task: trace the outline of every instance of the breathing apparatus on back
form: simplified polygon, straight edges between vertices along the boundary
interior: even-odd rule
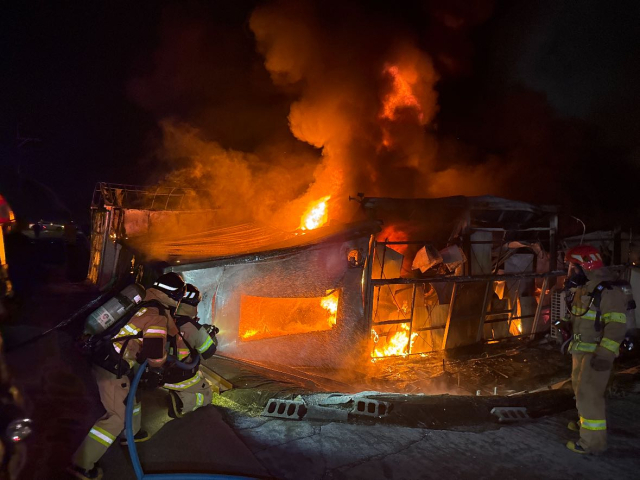
[[[143,308],[152,307],[157,308],[161,315],[168,317],[168,321],[172,321],[176,309],[179,305],[185,291],[185,283],[180,275],[172,272],[161,275],[150,288],[157,290],[165,295],[166,302],[159,299],[149,299],[142,286],[135,284],[131,285],[96,309],[88,318],[85,324],[85,334],[80,346],[81,350],[94,363],[119,376],[126,375],[131,371],[129,365],[123,358],[129,341],[142,338],[143,333],[139,332],[135,334],[122,336],[121,329],[137,314],[139,315]],[[114,351],[113,344],[115,338],[123,344],[119,354]],[[143,301],[143,295],[147,299]]]
[[[585,286],[589,280],[587,272],[592,272],[605,266],[599,251],[595,247],[588,245],[581,245],[570,249],[566,253],[565,260],[569,265],[568,274],[563,289],[566,293],[567,307],[571,308],[575,295],[579,288]],[[588,293],[589,303],[581,314],[571,313],[576,317],[581,317],[591,310],[595,310],[596,314],[594,325],[595,331],[600,332],[603,328],[603,324],[600,319],[600,306],[603,292],[615,288],[620,288],[627,298],[626,314],[627,318],[627,325],[636,323],[634,313],[636,305],[632,295],[631,286],[626,280],[618,280],[604,280],[599,283]],[[627,336],[621,349],[631,351],[634,346],[631,336]]]

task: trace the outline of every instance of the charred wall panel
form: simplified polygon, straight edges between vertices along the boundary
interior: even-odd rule
[[[487,282],[471,282],[469,283],[459,283],[456,287],[455,298],[451,309],[450,318],[445,338],[445,343],[444,348],[448,349],[472,344],[477,342],[478,333],[482,322],[484,301],[487,290]]]

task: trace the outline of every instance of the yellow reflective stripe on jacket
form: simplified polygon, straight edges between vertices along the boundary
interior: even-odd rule
[[[154,325],[147,328],[144,332],[144,337],[164,337],[167,335],[167,331],[166,327],[158,326]]]
[[[89,437],[107,447],[108,447],[115,441],[115,436],[111,434],[105,430],[99,427],[93,426],[88,435]]]
[[[597,312],[591,309],[587,311],[586,309],[579,307],[573,306],[571,310],[572,314],[578,316],[583,319],[591,320],[595,320]]]
[[[128,332],[129,332],[130,335],[135,335],[139,333],[140,331],[141,330],[132,325],[128,324],[126,325],[125,325],[121,331],[124,330]]]
[[[122,328],[114,338],[114,340],[123,337],[134,336],[138,334],[141,330],[129,324],[127,324]],[[114,342],[113,344],[115,349],[117,353],[120,353],[121,349],[123,345],[124,341],[120,342]],[[136,338],[131,340],[137,340]]]
[[[203,406],[204,400],[204,395],[201,393],[196,393],[196,403],[194,409],[194,410],[202,406]]]
[[[171,384],[165,383],[162,387],[173,390],[184,390],[196,384],[201,380],[200,375],[200,371],[195,376],[181,383],[177,384]]]
[[[573,340],[570,344],[569,350],[574,351],[578,351],[583,352],[592,353],[596,351],[598,345],[596,343],[592,343]]]
[[[139,405],[135,405],[133,409],[133,415],[139,415],[141,412],[141,404],[137,404]]]
[[[610,323],[610,322],[627,324],[626,323],[626,315],[623,313],[613,312],[609,312],[611,313],[606,313],[602,315],[602,318],[605,323]]]
[[[115,337],[116,338],[134,335],[137,335],[140,331],[140,329],[138,329],[128,324],[121,328],[121,329]]]
[[[203,353],[213,345],[213,341],[211,337],[208,334],[205,342],[197,348],[197,349],[199,353]]]
[[[617,355],[619,354],[619,350],[620,344],[619,342],[616,342],[608,338],[604,337],[600,342],[600,346],[601,346],[609,350]]]
[[[181,360],[189,356],[190,352],[189,349],[178,349],[178,359]]]
[[[587,419],[583,417],[580,417],[580,427],[589,430],[597,431],[602,430],[606,430],[606,420],[601,420]]]

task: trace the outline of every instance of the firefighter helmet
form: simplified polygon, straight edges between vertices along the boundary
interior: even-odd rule
[[[185,292],[185,283],[183,278],[178,274],[174,272],[170,272],[160,276],[153,284],[151,287],[161,291],[177,302],[181,301]]]
[[[182,303],[193,306],[197,306],[200,302],[202,298],[201,294],[198,288],[192,284],[186,283],[186,290],[183,298]]]
[[[572,263],[581,266],[584,270],[589,271],[595,270],[604,267],[604,263],[598,249],[590,245],[579,245],[566,251],[565,260],[566,263]]]

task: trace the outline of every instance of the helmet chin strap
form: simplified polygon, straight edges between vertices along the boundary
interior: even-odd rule
[[[572,264],[571,274],[567,276],[563,288],[567,292],[573,289],[586,285],[588,278],[585,273],[582,267],[576,264]]]

